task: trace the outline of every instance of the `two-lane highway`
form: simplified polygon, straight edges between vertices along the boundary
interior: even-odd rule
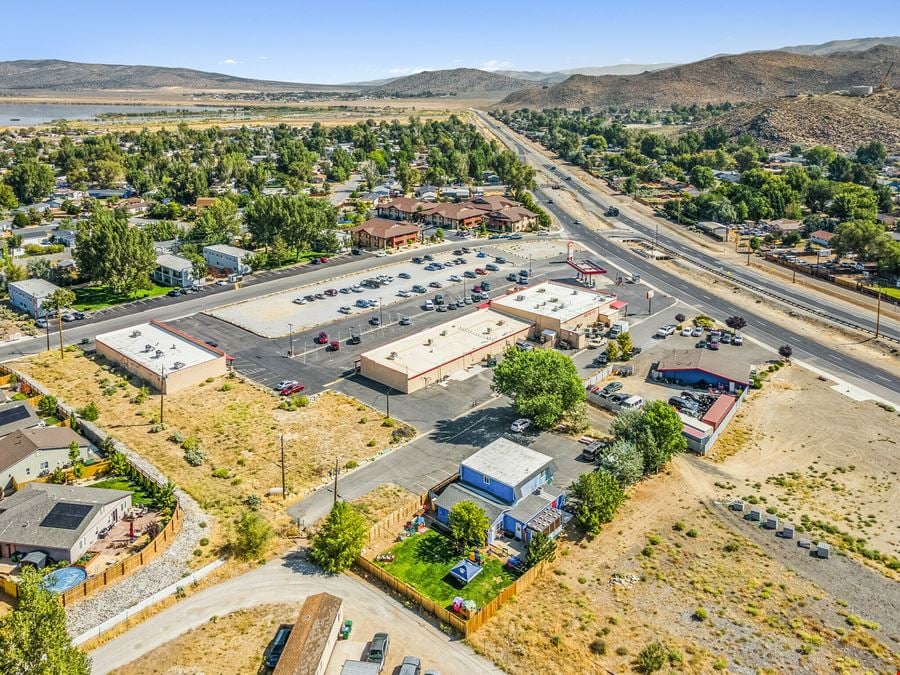
[[[900,394],[900,380],[895,373],[863,360],[852,357],[810,338],[780,326],[775,315],[748,311],[715,293],[715,284],[704,287],[675,275],[648,259],[637,255],[594,230],[580,223],[557,204],[546,204],[551,196],[537,189],[536,196],[574,238],[589,247],[611,264],[621,269],[640,273],[643,280],[712,315],[722,318],[734,315],[743,315],[749,324],[742,332],[774,348],[784,344],[792,345],[795,358],[888,400],[897,401]],[[542,163],[547,160],[526,147],[484,114],[480,118],[506,142],[531,164]],[[579,184],[573,179],[567,182]]]

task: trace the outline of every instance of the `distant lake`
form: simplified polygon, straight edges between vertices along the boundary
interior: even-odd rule
[[[99,114],[110,113],[137,116],[123,119],[136,121],[141,119],[140,115],[148,115],[162,111],[169,111],[173,113],[179,110],[190,110],[195,113],[202,112],[216,113],[218,109],[185,105],[171,106],[74,104],[37,103],[33,104],[11,103],[0,103],[0,126],[35,126],[62,119],[71,120],[87,120],[96,121]]]

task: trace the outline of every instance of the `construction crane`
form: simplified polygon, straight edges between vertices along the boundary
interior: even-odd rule
[[[895,64],[896,63],[892,62],[879,83],[875,90],[878,91],[882,91],[888,88],[890,83],[890,75]]]

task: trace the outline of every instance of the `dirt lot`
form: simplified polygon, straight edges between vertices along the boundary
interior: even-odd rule
[[[236,378],[221,378],[165,397],[165,429],[155,433],[160,401],[154,393],[141,402],[140,390],[118,370],[84,355],[79,351],[70,351],[62,363],[57,353],[44,353],[12,365],[43,383],[60,399],[78,408],[93,400],[100,409],[99,424],[155,464],[163,472],[195,498],[201,506],[224,526],[211,529],[208,557],[216,555],[215,545],[223,542],[232,518],[244,508],[243,501],[253,495],[261,497],[260,511],[279,529],[289,524],[280,495],[267,497],[269,490],[281,486],[279,435],[284,434],[288,500],[295,499],[326,481],[336,461],[348,468],[373,456],[390,446],[393,429],[382,426],[383,415],[342,394],[326,393],[315,398],[305,409],[281,410],[276,397]],[[171,439],[176,432],[184,439],[196,439],[206,459],[196,468],[185,462],[182,444]]]
[[[116,675],[185,675],[189,673],[232,674],[239,675],[258,672],[263,664],[264,654],[280,623],[293,623],[301,603],[279,605],[267,604],[235,612],[215,619],[167,643],[150,653],[115,671]]]
[[[853,403],[801,368],[789,367],[772,376],[765,388],[751,397],[734,423],[728,458],[679,457],[670,472],[639,484],[617,517],[596,539],[565,542],[555,568],[474,636],[473,646],[510,672],[624,672],[633,668],[637,653],[655,640],[664,643],[673,669],[691,672],[821,672],[894,671],[900,664],[900,629],[891,608],[897,605],[894,583],[843,557],[810,567],[793,546],[768,535],[750,535],[744,522],[713,504],[733,496],[759,495],[787,512],[799,523],[802,511],[822,520],[846,514],[840,529],[870,538],[871,546],[896,555],[900,490],[894,477],[900,461],[895,441],[898,417],[869,402]],[[858,599],[884,585],[892,601],[859,606]],[[794,470],[804,479],[797,485],[775,480]],[[868,524],[863,531],[857,511]],[[769,546],[783,547],[777,556]],[[866,627],[858,619],[877,622]],[[886,573],[884,564],[870,563]],[[840,590],[829,594],[821,586]]]

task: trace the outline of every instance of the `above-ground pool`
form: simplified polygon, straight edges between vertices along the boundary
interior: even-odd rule
[[[71,566],[52,571],[45,576],[43,582],[44,587],[51,592],[59,594],[77,586],[86,580],[87,574],[83,568]]]

